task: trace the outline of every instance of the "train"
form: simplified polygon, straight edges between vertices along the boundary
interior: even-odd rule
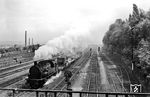
[[[71,64],[72,64],[78,59],[79,59],[80,56],[79,56],[75,58],[63,57],[58,57],[54,59],[42,60],[34,61],[34,64],[31,68],[30,66],[28,77],[26,79],[26,84],[28,84],[31,89],[37,89],[43,87],[43,86],[45,83],[50,77],[55,75],[61,71],[63,71],[68,68],[69,68]]]

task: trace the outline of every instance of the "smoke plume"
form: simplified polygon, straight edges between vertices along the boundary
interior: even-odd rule
[[[71,54],[75,54],[76,52],[76,50],[82,50],[89,44],[91,39],[90,36],[91,35],[90,31],[90,27],[91,27],[90,23],[83,21],[85,22],[81,21],[83,22],[79,21],[81,22],[76,22],[72,24],[71,25],[70,29],[65,32],[65,34],[59,37],[53,38],[55,39],[50,40],[44,45],[42,46],[37,50],[35,52],[34,60],[43,59],[47,59],[52,58],[52,56],[57,54],[59,53],[63,53],[65,55]]]

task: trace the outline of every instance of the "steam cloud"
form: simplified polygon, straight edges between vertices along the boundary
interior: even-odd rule
[[[64,35],[61,36],[48,41],[45,45],[42,46],[37,50],[35,52],[34,60],[43,59],[49,59],[53,57],[51,56],[59,53],[63,53],[64,55],[71,54],[75,54],[75,49],[82,50],[89,44],[91,39],[90,38],[90,34],[91,36],[90,30],[91,26],[90,23],[83,21],[85,22],[81,21],[80,22],[76,22],[71,25],[70,29],[66,31]]]

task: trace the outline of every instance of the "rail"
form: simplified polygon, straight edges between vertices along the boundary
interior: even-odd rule
[[[62,93],[68,94],[70,96],[68,97],[73,97],[73,94],[77,94],[76,97],[77,97],[78,94],[78,97],[83,97],[83,94],[87,94],[100,95],[104,95],[106,97],[110,97],[110,96],[112,97],[112,95],[116,97],[122,96],[126,97],[133,96],[143,96],[141,97],[146,96],[150,96],[150,93],[129,93],[115,92],[110,93],[106,92],[93,92],[89,91],[91,92],[87,91],[73,91],[67,90],[69,91],[65,90],[67,91],[55,90],[43,90],[29,89],[0,89],[0,91],[5,91],[9,92],[8,91],[12,93],[13,94],[9,97],[16,97],[15,94],[19,92],[34,92],[36,95],[34,97],[58,97],[57,94]],[[54,95],[52,96],[51,94],[52,94]],[[39,94],[42,93],[41,95]],[[50,95],[48,95],[49,93]]]

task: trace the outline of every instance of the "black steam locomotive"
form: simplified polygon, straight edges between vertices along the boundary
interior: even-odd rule
[[[42,87],[47,80],[52,76],[57,74],[60,71],[65,69],[69,67],[70,65],[71,64],[77,60],[78,58],[75,59],[71,58],[71,61],[68,61],[69,58],[59,57],[59,58],[48,60],[43,60],[35,61],[33,66],[29,69],[29,74],[27,80],[27,84],[29,84],[29,85],[32,89],[36,89]]]

